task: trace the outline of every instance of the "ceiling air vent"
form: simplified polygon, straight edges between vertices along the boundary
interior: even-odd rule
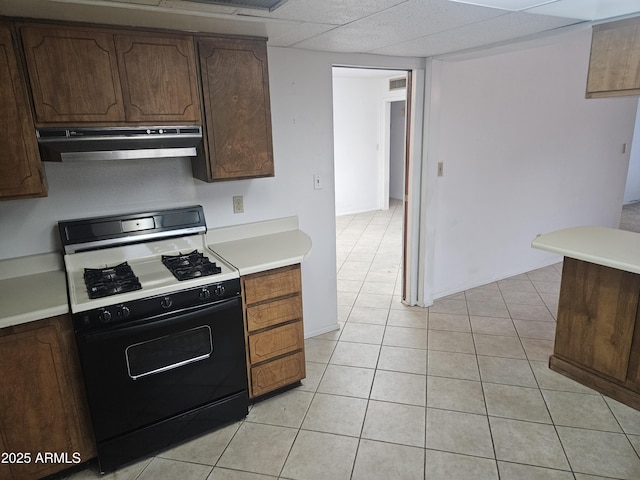
[[[399,78],[391,79],[389,81],[389,89],[390,91],[402,89],[405,89],[407,85],[407,81],[406,77],[401,77],[403,78]]]
[[[266,10],[271,12],[286,2],[288,0],[190,0],[195,2],[232,7],[253,9]]]

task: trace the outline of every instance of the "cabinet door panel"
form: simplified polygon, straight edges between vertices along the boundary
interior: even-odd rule
[[[0,152],[0,197],[7,198],[46,196],[47,191],[35,136],[34,127],[24,81],[20,72],[14,48],[12,35],[10,29],[4,25],[0,25],[0,110],[2,114],[0,118]]]
[[[638,305],[638,296],[640,289],[640,275],[565,257],[563,270],[554,353],[560,356],[620,381],[626,381]]]
[[[253,335],[249,336],[249,347],[250,357],[252,364],[257,363],[304,348],[303,326],[301,321],[284,325]]]
[[[60,348],[55,327],[49,326],[28,332],[0,338],[0,370],[3,386],[0,390],[0,415],[4,440],[11,452],[29,452],[33,461],[25,466],[17,464],[12,467],[15,478],[38,478],[60,469],[59,465],[34,462],[38,452],[68,452],[70,459],[74,449],[69,437],[65,420],[63,399],[65,388],[64,381],[56,372],[62,365]]]
[[[202,77],[211,176],[212,180],[267,176],[273,176],[273,162],[271,121],[266,44],[262,42],[242,40],[208,40],[199,41],[200,62]]]
[[[37,124],[68,122],[95,122],[124,121],[124,114],[113,35],[103,32],[78,29],[65,29],[50,27],[23,27],[22,36],[33,95]]]
[[[140,35],[116,35],[116,44],[127,121],[142,122],[172,122],[199,123],[201,119],[193,42],[191,37],[156,37]]]
[[[587,97],[630,95],[637,95],[640,90],[640,21],[637,17],[594,27],[592,41],[587,87]]]
[[[300,352],[251,368],[252,397],[256,397],[284,386],[289,385],[305,378],[305,366],[304,353]]]
[[[284,267],[280,269],[271,270],[264,274],[256,274],[247,276],[244,281],[245,291],[245,300],[248,305],[301,292],[301,278],[299,264],[294,267]]]
[[[247,320],[247,330],[251,332],[293,320],[302,318],[302,304],[300,295],[266,303],[247,308],[246,314]]]

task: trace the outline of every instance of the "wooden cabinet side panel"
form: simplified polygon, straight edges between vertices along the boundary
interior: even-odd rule
[[[263,332],[249,336],[249,348],[251,363],[255,364],[304,348],[304,341],[302,321],[296,322],[273,328]]]
[[[251,332],[286,322],[301,318],[303,313],[302,306],[301,297],[297,294],[296,296],[257,305],[247,308],[246,314],[248,331]]]
[[[34,461],[38,453],[48,451],[73,453],[73,447],[65,420],[63,399],[66,386],[61,379],[62,360],[56,329],[52,326],[46,326],[39,329],[13,336],[0,338],[0,374],[3,380],[3,387],[0,391],[0,408],[4,441],[12,452],[29,452]],[[61,467],[35,462],[28,464],[17,464],[12,467],[15,478],[43,476],[60,469]]]
[[[565,258],[559,302],[558,317],[554,353],[563,358],[621,381],[626,380],[638,303],[638,293],[640,289],[640,276],[615,269],[573,259]]]
[[[301,283],[300,264],[294,266],[271,270],[266,273],[253,274],[246,277],[244,282],[245,288],[245,298],[247,305],[298,293],[301,293]]]
[[[22,37],[32,91],[37,124],[77,122],[124,121],[124,113],[113,34],[96,30],[35,26],[22,27]]]
[[[636,89],[640,89],[640,20],[634,18],[594,27],[593,32],[587,84],[587,94],[593,96],[605,96],[609,91],[613,95],[632,95]]]
[[[79,365],[70,320],[66,315],[6,329],[0,337],[0,376],[3,380],[0,389],[0,435],[7,451],[16,452],[30,452],[33,461],[38,453],[50,452],[65,453],[70,461],[74,459],[73,453],[79,454],[79,460],[83,462],[95,457],[96,453],[83,386],[80,379]],[[29,465],[12,465],[14,479],[34,479],[66,469],[72,465],[61,463],[45,463],[32,461]]]
[[[266,42],[249,41],[200,39],[199,44],[199,53],[204,103],[208,146],[213,180],[270,176],[274,175],[271,117],[268,77]]]
[[[47,192],[43,169],[40,158],[34,131],[34,126],[27,94],[25,80],[21,73],[10,28],[4,25],[0,25],[0,110],[2,114],[0,118],[0,176],[0,197],[5,199],[23,197],[46,196]]]
[[[640,304],[639,306],[635,321],[635,328],[633,336],[632,344],[627,377],[627,383],[629,388],[640,394]]]
[[[306,377],[305,368],[304,352],[299,352],[252,368],[251,375],[251,387],[252,397],[256,397],[285,386],[296,382]]]
[[[201,121],[194,46],[192,37],[163,37],[143,35],[116,35],[115,40],[125,109],[127,121],[151,123],[156,122],[168,122],[197,123]]]

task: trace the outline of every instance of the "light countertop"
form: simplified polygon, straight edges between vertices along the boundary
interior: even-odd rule
[[[65,314],[69,312],[67,296],[66,280],[60,253],[47,253],[0,261],[0,328],[11,326]],[[20,270],[16,267],[20,264]]]
[[[0,328],[3,328],[68,313],[67,288],[62,256],[54,252],[4,260],[0,260]],[[210,248],[229,263],[239,270],[240,276],[302,262],[311,250],[311,240],[308,235],[298,229],[297,216],[210,230],[207,234],[207,242]]]
[[[311,250],[311,239],[305,233],[298,229],[297,217],[286,218],[240,225],[235,227],[228,227],[212,230],[207,233],[208,246],[221,257],[238,269],[241,275],[245,275],[275,268],[301,263]]]
[[[640,274],[640,234],[616,229],[597,226],[583,226],[564,229],[539,236],[532,241],[531,247],[600,265]]]

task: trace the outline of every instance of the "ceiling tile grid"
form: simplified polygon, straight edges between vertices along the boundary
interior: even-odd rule
[[[290,47],[313,50],[352,53],[370,53],[393,56],[424,57],[471,50],[512,41],[582,22],[595,11],[602,12],[603,2],[612,0],[534,0],[544,5],[521,11],[507,10],[507,0],[499,0],[500,9],[452,0],[289,0],[272,12],[261,10],[209,4],[185,0],[19,0],[0,0],[0,15],[111,23],[123,25],[181,29],[217,33],[268,36],[270,46]],[[614,0],[628,12],[638,5],[636,14],[640,14],[640,0]],[[567,12],[575,6],[583,6],[583,16]],[[475,0],[479,3],[491,3],[497,0]],[[619,15],[622,9],[612,11]]]

